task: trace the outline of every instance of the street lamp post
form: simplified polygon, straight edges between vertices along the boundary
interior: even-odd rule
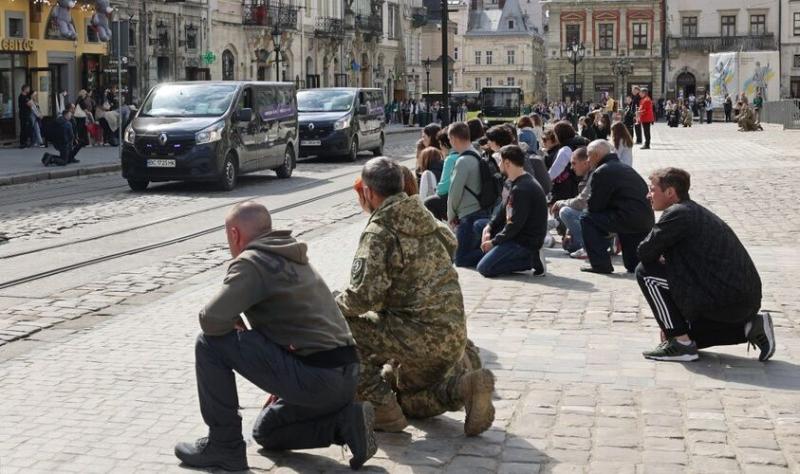
[[[276,81],[280,81],[280,63],[281,59],[280,55],[281,51],[281,33],[276,25],[274,25],[271,33],[274,49],[275,54],[276,74]]]
[[[428,59],[423,62],[426,73],[426,93],[430,95],[430,75],[432,64],[432,62],[429,57]]]
[[[611,62],[612,73],[616,76],[620,77],[622,83],[620,89],[620,106],[624,104],[625,94],[626,94],[625,85],[625,77],[633,73],[633,62],[628,58],[619,58]]]
[[[576,102],[575,97],[577,94],[577,65],[583,60],[586,51],[583,43],[573,42],[565,50],[568,60],[573,66],[573,102]]]

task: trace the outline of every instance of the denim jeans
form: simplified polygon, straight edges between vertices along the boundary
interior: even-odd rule
[[[493,277],[510,273],[529,270],[533,267],[532,262],[532,254],[531,250],[512,241],[504,242],[488,251],[480,261],[477,266],[477,270],[483,277]]]
[[[484,255],[480,248],[480,232],[475,232],[475,223],[480,219],[487,219],[488,215],[485,211],[481,210],[466,216],[460,219],[455,231],[458,244],[455,256],[455,265],[458,267],[475,267]]]
[[[617,233],[622,249],[624,266],[628,272],[634,272],[639,262],[637,251],[638,246],[649,232],[629,233],[617,232],[609,214],[603,212],[587,212],[580,215],[580,222],[584,243],[584,247],[587,252],[591,266],[597,269],[612,270],[611,258],[608,252],[609,233]]]
[[[580,216],[585,212],[564,206],[559,211],[559,218],[567,228],[572,239],[571,247],[567,250],[571,252],[581,249],[584,245],[580,221]]]

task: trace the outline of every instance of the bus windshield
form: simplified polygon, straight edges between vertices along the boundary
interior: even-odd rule
[[[218,117],[224,114],[229,108],[236,94],[237,86],[232,84],[211,85],[200,83],[196,84],[167,84],[159,87],[153,91],[142,106],[139,117]]]
[[[355,92],[351,90],[310,90],[297,91],[298,112],[345,112],[351,109],[354,99]]]

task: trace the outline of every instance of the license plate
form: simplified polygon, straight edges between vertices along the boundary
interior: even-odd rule
[[[176,160],[160,159],[147,159],[147,167],[158,168],[176,168]]]
[[[321,146],[321,140],[301,140],[301,146]]]

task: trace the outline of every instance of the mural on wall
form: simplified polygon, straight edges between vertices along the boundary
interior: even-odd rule
[[[71,13],[71,9],[75,7],[77,3],[75,0],[58,0],[51,10],[46,36],[47,39],[54,39],[75,40],[77,37],[77,32],[72,19]]]
[[[95,12],[91,18],[91,22],[92,28],[94,28],[97,34],[98,38],[101,42],[107,42],[111,39],[112,33],[109,24],[109,20],[113,11],[109,0],[97,0],[95,3]]]
[[[725,94],[730,94],[734,101],[736,96],[743,92],[751,102],[760,92],[765,101],[779,97],[779,79],[774,68],[778,63],[778,51],[767,51],[765,52],[750,52],[718,53],[709,55],[709,71],[711,87],[712,102],[715,107],[721,107],[725,99]]]

